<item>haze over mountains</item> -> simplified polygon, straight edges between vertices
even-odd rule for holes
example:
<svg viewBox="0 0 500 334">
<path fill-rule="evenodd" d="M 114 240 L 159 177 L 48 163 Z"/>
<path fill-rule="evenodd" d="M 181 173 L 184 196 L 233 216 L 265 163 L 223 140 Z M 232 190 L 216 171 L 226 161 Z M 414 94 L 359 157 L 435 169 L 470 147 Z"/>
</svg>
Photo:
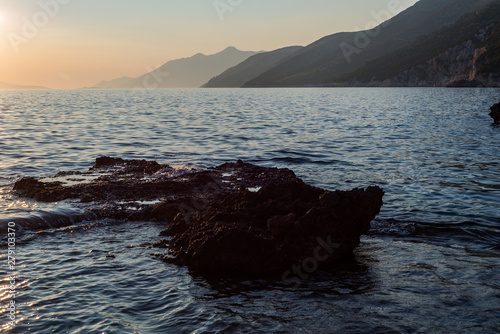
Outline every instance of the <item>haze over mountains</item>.
<svg viewBox="0 0 500 334">
<path fill-rule="evenodd" d="M 284 87 L 311 86 L 500 86 L 500 0 L 422 0 L 390 19 L 393 13 L 390 8 L 372 14 L 374 20 L 381 24 L 371 30 L 339 33 L 327 36 L 305 47 L 293 46 L 267 52 L 243 52 L 231 47 L 216 55 L 206 56 L 199 54 L 193 57 L 169 62 L 157 70 L 138 78 L 123 78 L 97 84 L 97 88 L 170 87 Z M 163 82 L 157 83 L 158 77 Z"/>
<path fill-rule="evenodd" d="M 214 76 L 221 73 L 227 69 L 238 64 L 257 53 L 252 51 L 240 51 L 233 47 L 229 47 L 224 50 L 214 55 L 206 55 L 199 53 L 189 58 L 173 60 L 156 69 L 137 78 L 124 77 L 109 81 L 103 81 L 96 85 L 95 88 L 192 88 L 201 86 Z"/>
<path fill-rule="evenodd" d="M 291 46 L 268 52 L 241 51 L 231 46 L 214 55 L 197 54 L 191 57 L 169 61 L 162 66 L 136 78 L 124 77 L 98 83 L 94 88 L 159 88 L 230 87 L 275 87 L 360 86 L 477 86 L 500 87 L 500 0 L 421 0 L 413 6 L 389 19 L 396 11 L 389 8 L 373 13 L 373 20 L 381 24 L 371 30 L 338 33 L 324 37 L 306 46 Z M 0 82 L 0 89 L 20 89 L 43 88 L 13 85 Z"/>
<path fill-rule="evenodd" d="M 0 82 L 0 89 L 47 89 L 49 88 L 38 86 L 32 86 L 16 85 L 8 83 L 2 82 Z"/>
</svg>

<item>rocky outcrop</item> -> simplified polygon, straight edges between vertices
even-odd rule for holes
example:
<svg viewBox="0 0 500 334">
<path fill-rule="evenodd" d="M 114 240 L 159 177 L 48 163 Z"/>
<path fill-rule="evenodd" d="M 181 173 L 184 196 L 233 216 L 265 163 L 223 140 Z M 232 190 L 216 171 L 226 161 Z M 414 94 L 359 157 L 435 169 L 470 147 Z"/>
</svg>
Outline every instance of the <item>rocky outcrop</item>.
<svg viewBox="0 0 500 334">
<path fill-rule="evenodd" d="M 382 205 L 383 190 L 377 187 L 347 191 L 329 191 L 307 185 L 288 169 L 267 168 L 241 162 L 229 163 L 207 169 L 177 169 L 151 161 L 139 160 L 126 160 L 104 157 L 97 159 L 95 164 L 88 172 L 62 172 L 51 178 L 40 179 L 26 178 L 16 182 L 14 189 L 19 196 L 34 198 L 40 201 L 78 200 L 98 217 L 109 217 L 119 219 L 160 221 L 169 224 L 161 236 L 165 238 L 154 243 L 156 247 L 168 249 L 161 259 L 165 261 L 188 266 L 192 269 L 211 274 L 265 274 L 282 271 L 303 260 L 321 253 L 321 265 L 327 265 L 352 254 L 353 250 L 359 242 L 360 236 L 369 230 L 371 222 L 379 212 Z"/>
<path fill-rule="evenodd" d="M 495 124 L 500 124 L 500 103 L 494 105 L 490 108 L 491 110 L 492 111 L 488 114 L 493 118 Z"/>
<path fill-rule="evenodd" d="M 266 185 L 256 193 L 246 190 L 237 192 L 218 203 L 211 204 L 207 210 L 186 216 L 179 215 L 163 234 L 172 238 L 169 243 L 170 253 L 164 260 L 176 263 L 184 263 L 200 271 L 212 273 L 232 273 L 261 274 L 284 271 L 292 266 L 309 257 L 313 257 L 318 247 L 325 243 L 331 246 L 328 250 L 321 250 L 328 258 L 322 261 L 323 266 L 350 255 L 359 242 L 359 237 L 369 230 L 371 221 L 378 213 L 382 204 L 383 191 L 373 186 L 365 190 L 357 189 L 346 192 L 339 191 L 331 192 L 309 186 L 297 179 Z"/>
</svg>

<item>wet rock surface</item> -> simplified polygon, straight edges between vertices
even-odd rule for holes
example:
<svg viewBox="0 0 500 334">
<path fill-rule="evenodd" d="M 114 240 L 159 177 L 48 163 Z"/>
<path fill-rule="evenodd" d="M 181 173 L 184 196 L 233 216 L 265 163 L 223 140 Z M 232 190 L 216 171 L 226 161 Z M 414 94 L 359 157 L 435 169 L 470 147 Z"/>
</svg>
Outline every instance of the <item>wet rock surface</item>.
<svg viewBox="0 0 500 334">
<path fill-rule="evenodd" d="M 488 114 L 493 118 L 495 124 L 500 124 L 500 103 L 494 105 L 490 108 L 491 110 L 492 111 Z"/>
<path fill-rule="evenodd" d="M 155 247 L 168 249 L 163 261 L 189 266 L 193 270 L 214 274 L 265 274 L 283 271 L 307 258 L 318 257 L 317 264 L 328 265 L 352 254 L 353 249 L 358 245 L 360 236 L 369 230 L 371 222 L 379 212 L 382 205 L 383 190 L 377 187 L 347 191 L 329 191 L 307 185 L 290 170 L 284 169 L 261 167 L 239 161 L 207 169 L 175 168 L 152 161 L 100 157 L 88 172 L 61 172 L 50 178 L 25 178 L 15 183 L 14 190 L 21 196 L 48 202 L 70 199 L 79 201 L 98 218 L 159 221 L 166 223 L 166 230 L 161 233 L 163 240 L 156 239 Z"/>
</svg>

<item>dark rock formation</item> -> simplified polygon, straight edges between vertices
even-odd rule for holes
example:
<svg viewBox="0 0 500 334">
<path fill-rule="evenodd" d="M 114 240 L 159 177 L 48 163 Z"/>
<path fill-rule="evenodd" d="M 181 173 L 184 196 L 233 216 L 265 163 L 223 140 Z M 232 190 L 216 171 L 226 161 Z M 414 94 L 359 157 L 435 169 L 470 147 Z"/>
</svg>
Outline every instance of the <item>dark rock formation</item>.
<svg viewBox="0 0 500 334">
<path fill-rule="evenodd" d="M 188 264 L 201 271 L 213 273 L 244 273 L 259 274 L 286 270 L 296 263 L 314 255 L 317 248 L 322 240 L 335 245 L 333 251 L 323 263 L 330 263 L 350 254 L 359 241 L 360 235 L 366 233 L 370 227 L 370 222 L 378 213 L 382 204 L 383 191 L 378 188 L 358 189 L 348 192 L 329 192 L 305 184 L 299 179 L 267 184 L 256 193 L 241 189 L 220 202 L 210 204 L 207 210 L 196 212 L 186 216 L 178 215 L 164 234 L 172 237 L 170 244 L 170 254 L 174 257 L 165 259 Z"/>
<path fill-rule="evenodd" d="M 143 160 L 126 160 L 104 157 L 96 159 L 96 164 L 87 172 L 63 172 L 49 179 L 24 178 L 16 183 L 14 188 L 18 195 L 33 198 L 42 201 L 57 201 L 67 199 L 77 199 L 98 217 L 108 217 L 120 219 L 163 221 L 170 224 L 161 236 L 168 237 L 155 243 L 155 247 L 168 249 L 165 261 L 186 265 L 193 269 L 208 273 L 223 274 L 264 274 L 282 271 L 307 258 L 321 255 L 321 264 L 328 264 L 350 255 L 359 242 L 360 235 L 368 231 L 371 222 L 379 212 L 382 205 L 383 191 L 377 187 L 347 191 L 328 191 L 307 185 L 288 169 L 267 168 L 241 162 L 224 164 L 217 167 L 203 170 L 176 170 L 169 166 Z"/>
<path fill-rule="evenodd" d="M 495 124 L 500 124 L 500 103 L 494 105 L 490 108 L 491 110 L 492 111 L 488 114 L 493 118 Z"/>
</svg>

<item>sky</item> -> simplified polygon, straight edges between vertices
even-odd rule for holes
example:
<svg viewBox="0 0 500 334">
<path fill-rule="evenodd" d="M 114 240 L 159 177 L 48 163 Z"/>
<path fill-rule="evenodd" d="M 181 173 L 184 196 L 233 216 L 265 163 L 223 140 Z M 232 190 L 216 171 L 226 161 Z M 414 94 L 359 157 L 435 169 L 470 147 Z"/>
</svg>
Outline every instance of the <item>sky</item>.
<svg viewBox="0 0 500 334">
<path fill-rule="evenodd" d="M 102 80 L 109 80 L 125 76 L 137 77 L 171 60 L 191 56 L 197 53 L 214 54 L 230 46 L 247 51 L 269 51 L 291 45 L 307 45 L 322 37 L 338 32 L 363 30 L 374 26 L 387 13 L 403 10 L 415 4 L 416 0 L 182 0 L 0 0 L 0 81 L 12 84 L 45 86 L 50 88 L 67 89 L 93 86 Z"/>
</svg>

